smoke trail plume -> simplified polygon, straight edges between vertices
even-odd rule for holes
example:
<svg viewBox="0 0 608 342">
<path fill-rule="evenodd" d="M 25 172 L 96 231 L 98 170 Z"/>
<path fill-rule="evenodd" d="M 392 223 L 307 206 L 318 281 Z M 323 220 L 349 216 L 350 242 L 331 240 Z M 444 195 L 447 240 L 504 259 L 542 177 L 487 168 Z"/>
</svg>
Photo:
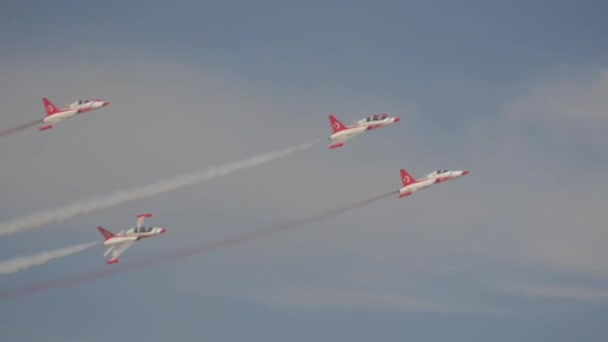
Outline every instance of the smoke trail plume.
<svg viewBox="0 0 608 342">
<path fill-rule="evenodd" d="M 113 194 L 84 201 L 79 201 L 67 206 L 31 214 L 23 217 L 0 223 L 0 235 L 12 234 L 26 229 L 38 227 L 51 222 L 59 222 L 70 218 L 78 214 L 82 214 L 150 196 L 170 191 L 214 178 L 223 176 L 241 170 L 254 167 L 292 154 L 310 148 L 322 140 L 301 144 L 284 150 L 263 154 L 241 161 L 210 168 L 201 172 L 179 176 L 172 179 L 159 182 L 145 186 L 117 192 Z"/>
<path fill-rule="evenodd" d="M 243 243 L 277 233 L 294 229 L 303 226 L 321 221 L 346 212 L 369 205 L 384 198 L 396 194 L 393 190 L 392 192 L 373 197 L 359 202 L 294 221 L 281 224 L 256 232 L 244 234 L 218 241 L 214 243 L 201 245 L 185 249 L 177 250 L 171 253 L 162 254 L 139 262 L 128 264 L 122 267 L 110 268 L 101 271 L 82 274 L 73 277 L 60 279 L 30 287 L 0 293 L 0 299 L 24 296 L 56 288 L 66 287 L 99 279 L 128 271 L 151 266 L 167 261 L 176 260 L 222 248 Z"/>
<path fill-rule="evenodd" d="M 42 122 L 44 120 L 42 119 L 36 119 L 38 120 L 34 121 L 11 128 L 1 131 L 0 132 L 0 137 L 4 137 L 20 131 L 22 131 L 28 128 L 36 125 Z"/>
<path fill-rule="evenodd" d="M 74 254 L 89 248 L 99 243 L 99 241 L 95 241 L 64 248 L 50 251 L 24 257 L 19 257 L 0 262 L 0 274 L 5 274 L 23 271 L 33 266 L 44 264 L 52 260 Z"/>
</svg>

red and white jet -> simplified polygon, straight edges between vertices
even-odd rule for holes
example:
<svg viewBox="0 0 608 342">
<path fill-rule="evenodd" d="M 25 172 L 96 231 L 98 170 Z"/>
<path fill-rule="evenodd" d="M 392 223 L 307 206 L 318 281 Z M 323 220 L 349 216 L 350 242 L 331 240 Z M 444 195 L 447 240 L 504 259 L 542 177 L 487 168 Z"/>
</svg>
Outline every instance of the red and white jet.
<svg viewBox="0 0 608 342">
<path fill-rule="evenodd" d="M 438 170 L 431 173 L 420 179 L 416 179 L 409 174 L 404 168 L 400 170 L 403 187 L 398 192 L 398 198 L 408 196 L 419 190 L 421 190 L 435 184 L 443 182 L 463 176 L 470 172 L 467 170 Z"/>
<path fill-rule="evenodd" d="M 43 131 L 52 128 L 54 124 L 79 114 L 81 114 L 108 106 L 109 102 L 100 99 L 86 100 L 79 100 L 68 105 L 68 107 L 59 109 L 49 100 L 47 98 L 43 98 L 43 103 L 45 107 L 46 115 L 41 122 L 47 124 L 39 128 L 39 131 Z"/>
<path fill-rule="evenodd" d="M 122 253 L 136 241 L 141 239 L 159 235 L 165 233 L 167 229 L 160 227 L 147 227 L 143 226 L 144 218 L 153 216 L 150 214 L 141 214 L 136 217 L 138 217 L 136 226 L 126 231 L 122 231 L 117 234 L 115 234 L 107 230 L 102 227 L 98 227 L 98 229 L 104 238 L 104 246 L 109 246 L 103 256 L 107 256 L 110 251 L 113 251 L 111 259 L 106 262 L 108 264 L 118 263 L 120 261 L 119 256 Z"/>
<path fill-rule="evenodd" d="M 346 141 L 366 131 L 381 127 L 384 127 L 400 121 L 400 118 L 396 117 L 389 117 L 388 114 L 380 114 L 367 117 L 358 121 L 355 125 L 350 126 L 346 126 L 333 115 L 329 115 L 329 119 L 333 132 L 329 138 L 332 142 L 327 148 L 331 149 L 342 147 Z"/>
</svg>

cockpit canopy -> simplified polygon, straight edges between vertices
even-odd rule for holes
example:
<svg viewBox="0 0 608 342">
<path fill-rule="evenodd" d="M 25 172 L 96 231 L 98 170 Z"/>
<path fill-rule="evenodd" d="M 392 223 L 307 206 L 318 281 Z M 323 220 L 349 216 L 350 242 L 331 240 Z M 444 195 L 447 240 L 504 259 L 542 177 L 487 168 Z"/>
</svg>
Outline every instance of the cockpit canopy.
<svg viewBox="0 0 608 342">
<path fill-rule="evenodd" d="M 134 233 L 143 233 L 150 232 L 152 231 L 154 227 L 135 227 L 133 230 Z"/>
<path fill-rule="evenodd" d="M 82 105 L 80 104 L 85 104 L 91 102 L 91 100 L 81 100 L 77 101 L 77 104 Z"/>
<path fill-rule="evenodd" d="M 388 114 L 376 114 L 378 115 L 374 115 L 366 117 L 365 121 L 368 122 L 373 121 L 377 121 L 386 119 L 388 116 Z"/>
<path fill-rule="evenodd" d="M 434 171 L 433 174 L 440 174 L 449 172 L 449 170 L 441 169 Z"/>
</svg>

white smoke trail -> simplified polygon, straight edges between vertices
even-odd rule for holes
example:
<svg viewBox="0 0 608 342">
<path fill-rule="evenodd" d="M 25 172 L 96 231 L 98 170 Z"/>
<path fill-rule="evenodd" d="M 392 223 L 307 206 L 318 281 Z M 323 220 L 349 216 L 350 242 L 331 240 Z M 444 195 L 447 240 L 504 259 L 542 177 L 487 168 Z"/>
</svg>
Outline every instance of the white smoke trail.
<svg viewBox="0 0 608 342">
<path fill-rule="evenodd" d="M 254 167 L 292 154 L 310 148 L 322 140 L 318 140 L 313 142 L 301 144 L 284 150 L 263 154 L 241 161 L 210 168 L 205 171 L 176 177 L 172 179 L 128 190 L 117 192 L 113 194 L 84 201 L 80 201 L 64 207 L 43 211 L 0 223 L 0 235 L 12 234 L 26 229 L 38 227 L 51 222 L 59 222 L 70 218 L 76 215 L 86 213 L 108 207 L 173 190 L 217 177 L 223 176 L 241 170 Z"/>
<path fill-rule="evenodd" d="M 43 122 L 43 119 L 37 119 L 37 120 L 14 127 L 7 129 L 3 131 L 0 131 L 0 137 L 2 137 L 10 135 L 19 132 Z"/>
<path fill-rule="evenodd" d="M 65 248 L 44 252 L 29 256 L 15 258 L 0 262 L 0 274 L 5 274 L 17 272 L 25 270 L 33 266 L 40 265 L 61 257 L 68 256 L 92 247 L 93 246 L 99 243 L 99 241 L 95 241 Z"/>
</svg>

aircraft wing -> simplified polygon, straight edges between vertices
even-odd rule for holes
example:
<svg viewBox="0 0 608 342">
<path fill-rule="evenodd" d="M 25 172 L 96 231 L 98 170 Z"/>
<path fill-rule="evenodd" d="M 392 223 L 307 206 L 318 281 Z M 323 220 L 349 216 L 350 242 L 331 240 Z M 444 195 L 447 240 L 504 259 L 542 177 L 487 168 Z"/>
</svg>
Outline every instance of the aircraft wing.
<svg viewBox="0 0 608 342">
<path fill-rule="evenodd" d="M 147 214 L 139 214 L 138 217 L 136 226 L 137 228 L 141 228 L 146 217 L 150 217 L 153 215 L 149 213 L 145 213 Z"/>
<path fill-rule="evenodd" d="M 328 145 L 327 148 L 332 149 L 344 146 L 344 140 L 339 140 L 341 141 L 335 141 Z"/>
<path fill-rule="evenodd" d="M 338 138 L 330 143 L 327 147 L 331 149 L 344 146 L 345 142 L 349 140 L 362 133 L 363 133 L 363 131 L 361 132 L 353 133 L 350 135 L 345 136 Z"/>
<path fill-rule="evenodd" d="M 119 244 L 115 246 L 112 252 L 112 259 L 108 262 L 117 261 L 119 256 L 136 241 L 134 240 L 130 240 L 132 241 L 127 241 Z M 106 253 L 110 251 L 110 249 L 106 252 Z"/>
</svg>

